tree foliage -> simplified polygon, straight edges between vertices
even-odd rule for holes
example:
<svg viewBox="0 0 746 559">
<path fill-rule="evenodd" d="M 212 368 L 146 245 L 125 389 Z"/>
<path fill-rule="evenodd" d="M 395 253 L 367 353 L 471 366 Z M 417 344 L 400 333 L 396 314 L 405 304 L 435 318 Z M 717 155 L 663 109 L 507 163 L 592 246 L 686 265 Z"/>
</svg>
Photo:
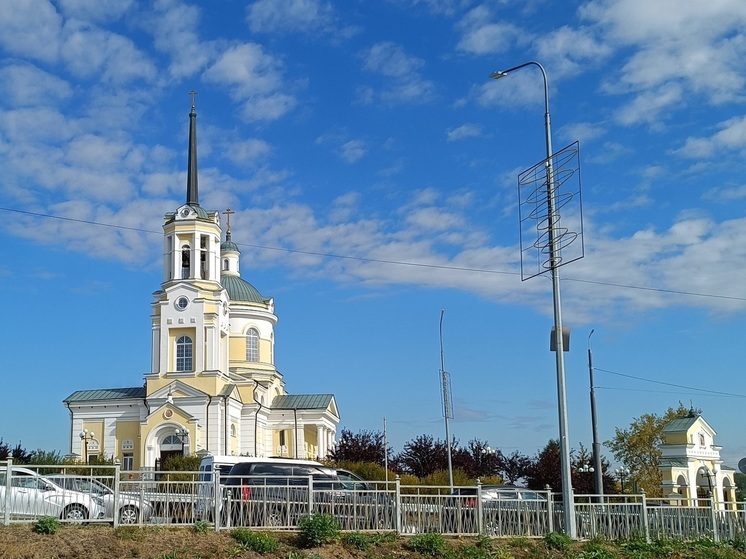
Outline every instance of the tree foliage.
<svg viewBox="0 0 746 559">
<path fill-rule="evenodd" d="M 336 463 L 343 462 L 366 462 L 373 463 L 384 466 L 386 456 L 384 453 L 384 436 L 382 432 L 378 431 L 371 431 L 363 430 L 355 434 L 348 429 L 343 428 L 341 432 L 341 436 L 334 449 L 329 452 L 328 458 Z M 388 454 L 390 455 L 391 451 L 389 447 Z"/>
<path fill-rule="evenodd" d="M 13 447 L 12 447 L 1 438 L 0 439 L 0 460 L 6 460 L 11 457 L 15 464 L 27 464 L 33 459 L 33 452 L 28 451 L 22 446 L 20 442 Z"/>
<path fill-rule="evenodd" d="M 421 435 L 405 444 L 403 450 L 394 460 L 395 467 L 401 472 L 411 474 L 421 479 L 439 470 L 447 470 L 447 449 L 445 443 L 439 440 L 435 440 L 431 435 Z"/>
<path fill-rule="evenodd" d="M 645 491 L 649 497 L 662 497 L 662 475 L 659 467 L 662 454 L 660 446 L 664 441 L 663 430 L 674 419 L 699 415 L 702 410 L 686 408 L 680 401 L 677 408 L 669 407 L 664 413 L 659 415 L 652 413 L 645 414 L 633 419 L 629 427 L 625 429 L 616 428 L 614 437 L 604 443 L 612 452 L 616 460 L 620 462 L 630 470 L 630 479 L 634 486 Z"/>
<path fill-rule="evenodd" d="M 501 474 L 506 483 L 515 484 L 521 479 L 525 479 L 531 466 L 532 462 L 530 458 L 517 451 L 515 451 L 507 457 L 500 454 L 501 460 Z"/>
<path fill-rule="evenodd" d="M 558 492 L 562 491 L 560 445 L 558 439 L 550 439 L 547 444 L 536 456 L 533 460 L 526 473 L 525 477 L 528 487 L 535 490 L 544 490 L 547 485 L 554 491 Z"/>
</svg>

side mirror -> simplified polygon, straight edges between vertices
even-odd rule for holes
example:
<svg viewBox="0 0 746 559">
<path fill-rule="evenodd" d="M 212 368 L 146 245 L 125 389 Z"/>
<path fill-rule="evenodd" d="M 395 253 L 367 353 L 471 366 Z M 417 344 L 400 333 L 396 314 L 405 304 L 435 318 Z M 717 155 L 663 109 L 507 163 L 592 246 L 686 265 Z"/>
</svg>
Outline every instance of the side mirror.
<svg viewBox="0 0 746 559">
<path fill-rule="evenodd" d="M 54 486 L 48 483 L 47 482 L 44 486 L 43 491 L 54 491 Z"/>
</svg>

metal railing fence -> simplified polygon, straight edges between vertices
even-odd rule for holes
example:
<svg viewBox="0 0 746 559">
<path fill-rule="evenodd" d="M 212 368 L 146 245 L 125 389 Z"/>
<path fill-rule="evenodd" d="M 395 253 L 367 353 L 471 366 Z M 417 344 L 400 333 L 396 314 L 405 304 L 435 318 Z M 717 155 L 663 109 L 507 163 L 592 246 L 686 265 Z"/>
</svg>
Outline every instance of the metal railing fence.
<svg viewBox="0 0 746 559">
<path fill-rule="evenodd" d="M 64 522 L 126 524 L 163 524 L 184 525 L 208 521 L 217 530 L 248 526 L 256 529 L 297 530 L 300 519 L 315 512 L 334 516 L 343 531 L 389 531 L 405 534 L 436 532 L 449 535 L 485 535 L 493 537 L 541 537 L 553 531 L 563 531 L 563 504 L 558 494 L 514 489 L 512 497 L 497 496 L 480 485 L 456 487 L 401 485 L 399 479 L 389 482 L 367 482 L 363 485 L 301 477 L 245 476 L 238 480 L 216 473 L 194 472 L 121 471 L 119 466 L 70 465 L 38 466 L 15 465 L 9 460 L 0 462 L 0 524 L 34 521 L 45 516 L 54 516 Z M 632 539 L 686 539 L 709 538 L 717 542 L 746 538 L 746 503 L 717 503 L 710 499 L 651 499 L 642 494 L 626 495 L 576 495 L 574 504 L 578 538 Z"/>
</svg>

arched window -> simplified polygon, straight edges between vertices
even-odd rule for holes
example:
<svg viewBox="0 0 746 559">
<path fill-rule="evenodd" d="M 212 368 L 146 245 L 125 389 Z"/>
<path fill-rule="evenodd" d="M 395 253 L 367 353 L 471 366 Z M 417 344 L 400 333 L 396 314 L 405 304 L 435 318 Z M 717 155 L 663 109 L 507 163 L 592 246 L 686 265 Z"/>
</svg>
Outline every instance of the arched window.
<svg viewBox="0 0 746 559">
<path fill-rule="evenodd" d="M 253 328 L 250 328 L 247 333 L 246 338 L 246 360 L 250 362 L 259 362 L 259 334 L 257 330 Z"/>
<path fill-rule="evenodd" d="M 223 271 L 228 271 L 229 269 L 229 261 L 228 259 L 224 259 L 223 262 Z"/>
<path fill-rule="evenodd" d="M 193 344 L 192 339 L 188 336 L 182 336 L 177 339 L 176 346 L 176 370 L 181 372 L 192 371 L 193 369 Z"/>
<path fill-rule="evenodd" d="M 188 244 L 184 244 L 181 249 L 181 279 L 188 279 L 190 276 L 190 272 L 191 250 Z"/>
</svg>

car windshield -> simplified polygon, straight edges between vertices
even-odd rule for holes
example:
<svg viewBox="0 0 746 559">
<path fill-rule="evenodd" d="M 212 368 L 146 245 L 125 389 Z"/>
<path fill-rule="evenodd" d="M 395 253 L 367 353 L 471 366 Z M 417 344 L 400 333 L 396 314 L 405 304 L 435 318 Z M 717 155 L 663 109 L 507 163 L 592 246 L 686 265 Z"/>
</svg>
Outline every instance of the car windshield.
<svg viewBox="0 0 746 559">
<path fill-rule="evenodd" d="M 53 478 L 51 480 L 59 485 L 68 489 L 80 492 L 97 495 L 105 495 L 111 493 L 111 490 L 103 484 L 95 479 L 71 477 L 67 478 Z"/>
</svg>

